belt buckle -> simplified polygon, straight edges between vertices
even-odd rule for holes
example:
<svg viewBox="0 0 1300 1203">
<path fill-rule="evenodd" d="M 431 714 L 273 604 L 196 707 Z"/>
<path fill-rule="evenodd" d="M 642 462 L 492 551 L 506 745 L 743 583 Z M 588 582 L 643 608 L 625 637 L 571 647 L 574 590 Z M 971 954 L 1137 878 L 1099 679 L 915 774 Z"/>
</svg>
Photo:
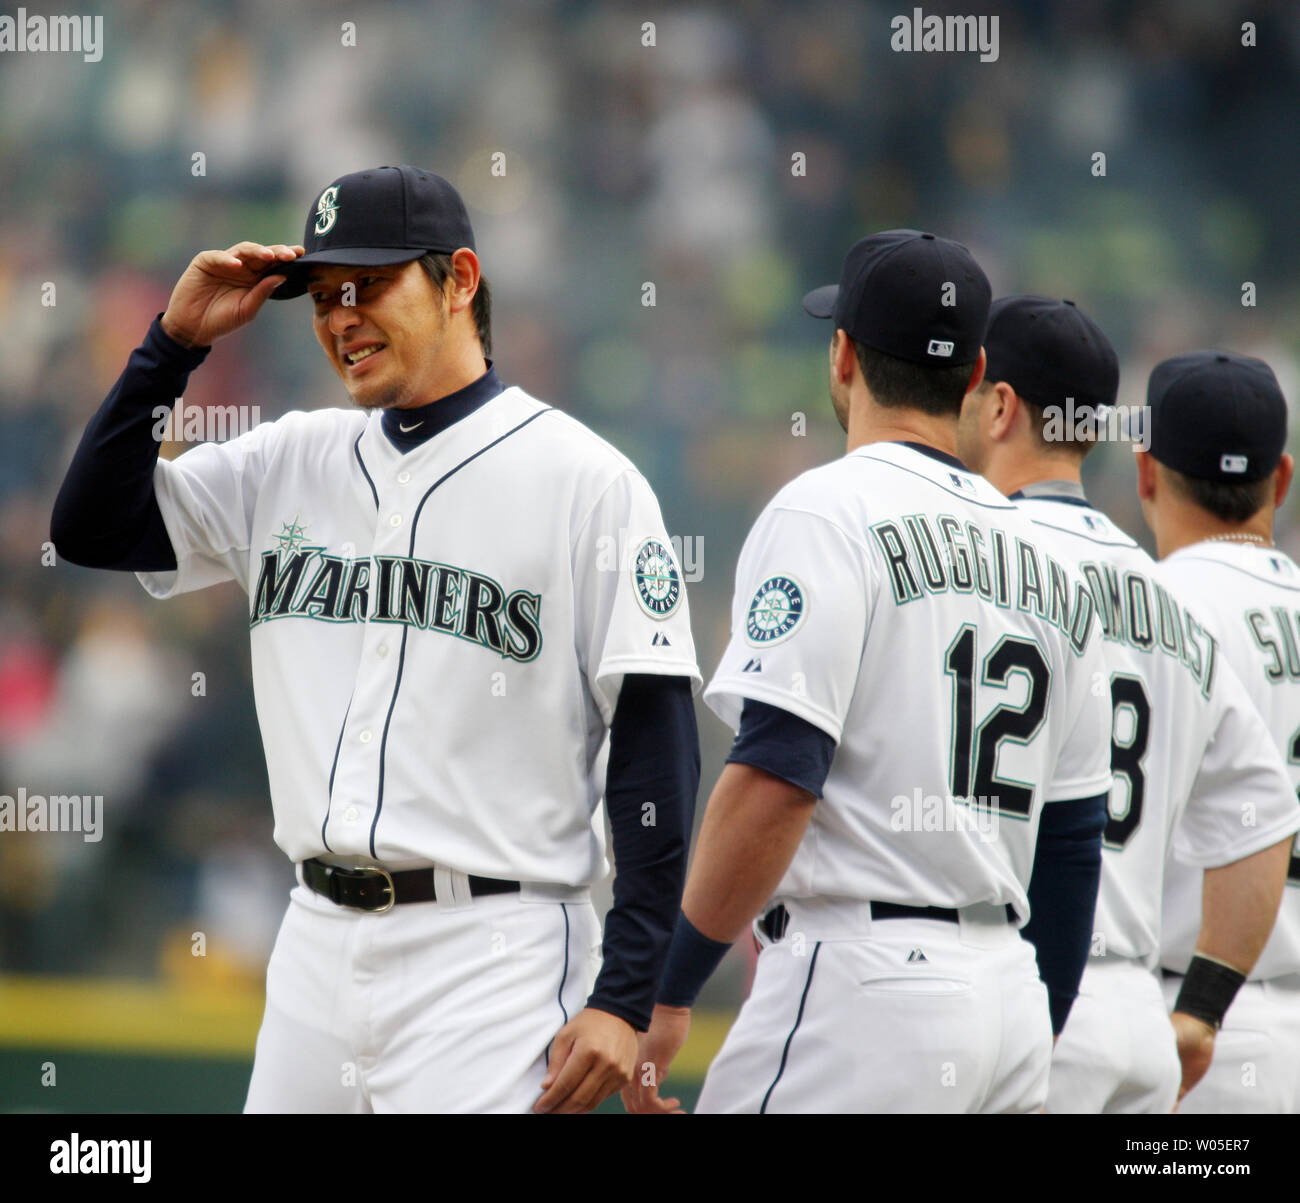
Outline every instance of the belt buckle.
<svg viewBox="0 0 1300 1203">
<path fill-rule="evenodd" d="M 385 869 L 379 866 L 358 866 L 351 871 L 364 875 L 381 877 L 386 884 L 387 900 L 382 906 L 360 908 L 370 913 L 384 913 L 392 909 L 395 904 L 395 887 L 391 874 Z"/>
</svg>

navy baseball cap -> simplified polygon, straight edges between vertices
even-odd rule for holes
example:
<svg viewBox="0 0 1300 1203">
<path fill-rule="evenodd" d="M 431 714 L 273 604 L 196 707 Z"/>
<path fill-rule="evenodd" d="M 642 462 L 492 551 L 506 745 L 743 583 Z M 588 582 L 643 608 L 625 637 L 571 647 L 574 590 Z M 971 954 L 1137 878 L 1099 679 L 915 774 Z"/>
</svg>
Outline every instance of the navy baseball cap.
<svg viewBox="0 0 1300 1203">
<path fill-rule="evenodd" d="M 1287 427 L 1287 405 L 1272 369 L 1261 360 L 1221 351 L 1203 350 L 1165 359 L 1152 370 L 1148 385 L 1150 453 L 1161 463 L 1188 476 L 1209 481 L 1250 483 L 1264 478 L 1276 468 L 1285 447 Z"/>
<path fill-rule="evenodd" d="M 1102 330 L 1070 300 L 1058 300 L 1026 294 L 999 298 L 991 307 L 984 343 L 987 359 L 985 381 L 1009 383 L 1019 395 L 1041 407 L 1062 403 L 1072 397 L 1077 404 L 1095 407 L 1114 406 L 1118 391 L 1119 365 L 1117 354 Z"/>
<path fill-rule="evenodd" d="M 929 234 L 905 228 L 872 234 L 856 243 L 845 258 L 840 283 L 815 289 L 803 298 L 804 311 L 817 318 L 830 318 L 856 342 L 912 363 L 935 367 L 969 363 L 978 358 L 991 301 L 991 286 L 982 269 L 963 245 Z"/>
<path fill-rule="evenodd" d="M 306 293 L 306 278 L 313 264 L 372 266 L 406 263 L 430 252 L 450 253 L 462 247 L 475 248 L 472 229 L 462 197 L 444 177 L 409 165 L 379 167 L 338 177 L 319 195 L 308 215 L 303 241 L 307 253 L 292 264 L 274 263 L 267 274 L 284 274 L 289 278 L 271 294 L 273 299 L 291 299 Z"/>
</svg>

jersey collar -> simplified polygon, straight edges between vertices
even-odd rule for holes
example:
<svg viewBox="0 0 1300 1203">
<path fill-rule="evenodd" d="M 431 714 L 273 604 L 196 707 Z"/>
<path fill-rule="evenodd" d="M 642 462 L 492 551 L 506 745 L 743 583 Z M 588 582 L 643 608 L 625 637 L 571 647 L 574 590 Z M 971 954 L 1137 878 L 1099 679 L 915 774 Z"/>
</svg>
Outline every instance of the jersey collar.
<svg viewBox="0 0 1300 1203">
<path fill-rule="evenodd" d="M 904 446 L 921 453 L 950 467 L 969 473 L 970 469 L 956 457 L 931 446 L 919 442 L 906 440 L 895 440 L 896 445 Z"/>
<path fill-rule="evenodd" d="M 1092 508 L 1086 497 L 1082 484 L 1078 482 L 1067 480 L 1046 480 L 1029 484 L 1008 495 L 1010 500 L 1016 501 L 1026 499 L 1055 501 L 1067 504 Z"/>
<path fill-rule="evenodd" d="M 389 441 L 404 454 L 471 414 L 504 390 L 496 375 L 492 361 L 488 359 L 486 372 L 470 384 L 446 396 L 420 407 L 384 410 L 381 418 L 382 428 Z"/>
</svg>

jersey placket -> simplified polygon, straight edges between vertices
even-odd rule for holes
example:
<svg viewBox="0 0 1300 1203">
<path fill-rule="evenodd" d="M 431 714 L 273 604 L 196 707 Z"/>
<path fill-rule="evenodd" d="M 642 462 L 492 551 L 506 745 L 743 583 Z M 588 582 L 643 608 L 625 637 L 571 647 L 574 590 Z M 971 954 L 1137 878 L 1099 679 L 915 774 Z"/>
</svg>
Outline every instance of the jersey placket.
<svg viewBox="0 0 1300 1203">
<path fill-rule="evenodd" d="M 413 541 L 412 520 L 419 497 L 412 471 L 400 460 L 371 471 L 378 506 L 371 546 L 371 596 L 365 623 L 354 691 L 340 738 L 328 816 L 324 829 L 327 846 L 335 853 L 376 856 L 374 833 L 383 802 L 385 733 L 390 724 L 410 631 L 398 618 L 376 617 L 391 612 L 380 596 L 380 590 L 392 591 L 392 575 L 381 567 L 384 558 L 406 556 Z"/>
</svg>

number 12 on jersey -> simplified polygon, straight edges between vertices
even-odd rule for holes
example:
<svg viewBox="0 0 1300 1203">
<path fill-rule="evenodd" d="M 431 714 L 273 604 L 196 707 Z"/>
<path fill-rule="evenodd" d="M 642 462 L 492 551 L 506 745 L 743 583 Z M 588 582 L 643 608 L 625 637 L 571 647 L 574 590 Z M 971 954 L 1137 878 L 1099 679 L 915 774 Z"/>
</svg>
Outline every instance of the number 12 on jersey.
<svg viewBox="0 0 1300 1203">
<path fill-rule="evenodd" d="M 1027 819 L 1032 809 L 1034 784 L 1003 779 L 995 775 L 999 748 L 1006 741 L 1027 745 L 1036 737 L 1044 721 L 1052 672 L 1039 646 L 1030 639 L 1002 636 L 980 664 L 980 684 L 1007 690 L 1015 676 L 1024 678 L 1028 684 L 1026 699 L 1018 706 L 1001 702 L 977 726 L 975 711 L 975 671 L 978 658 L 978 634 L 975 625 L 964 624 L 946 652 L 945 672 L 953 681 L 953 717 L 950 762 L 950 785 L 953 798 L 968 798 L 1009 817 Z"/>
</svg>

